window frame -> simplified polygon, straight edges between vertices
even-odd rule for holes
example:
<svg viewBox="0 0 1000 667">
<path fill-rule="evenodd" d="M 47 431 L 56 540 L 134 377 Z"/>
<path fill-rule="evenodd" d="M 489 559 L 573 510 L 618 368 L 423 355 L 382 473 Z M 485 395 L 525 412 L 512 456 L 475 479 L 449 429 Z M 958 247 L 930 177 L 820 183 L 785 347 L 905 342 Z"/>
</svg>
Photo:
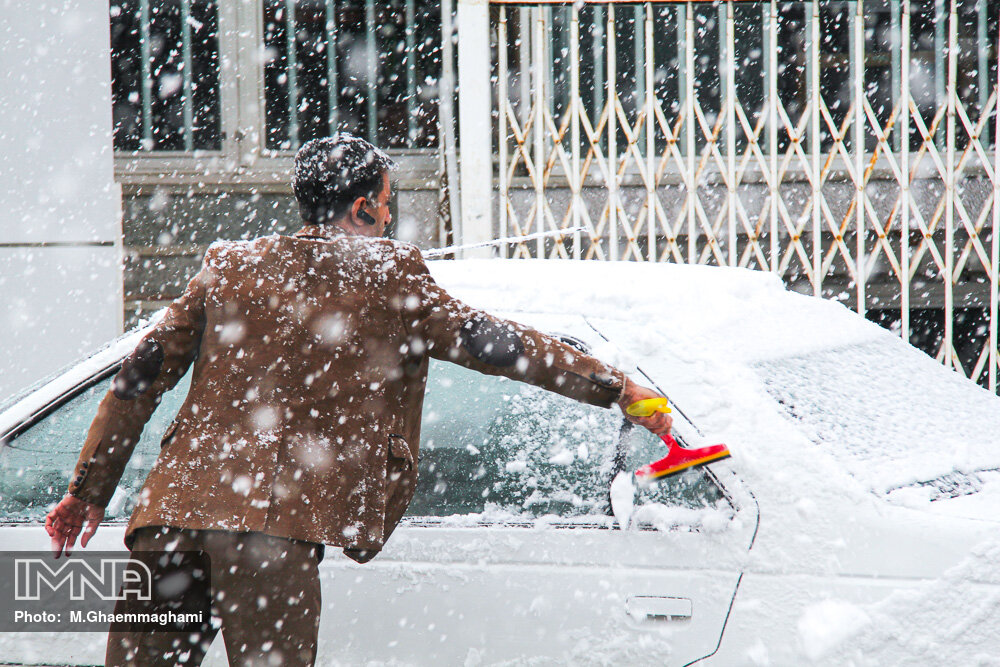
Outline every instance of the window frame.
<svg viewBox="0 0 1000 667">
<path fill-rule="evenodd" d="M 0 434 L 0 447 L 5 446 L 16 439 L 25 432 L 77 397 L 82 393 L 117 373 L 122 364 L 122 359 L 92 375 L 84 381 L 75 384 L 42 407 L 27 414 L 25 418 L 2 434 Z"/>
<path fill-rule="evenodd" d="M 275 185 L 289 188 L 295 151 L 277 151 L 266 148 L 264 69 L 260 56 L 263 50 L 264 20 L 263 3 L 259 0 L 241 0 L 237 2 L 217 2 L 218 22 L 221 149 L 217 150 L 171 151 L 114 151 L 115 180 L 124 185 L 212 185 L 223 186 L 246 185 Z M 424 184 L 437 179 L 439 168 L 439 150 L 435 148 L 391 149 L 387 151 L 399 165 L 406 186 Z"/>
</svg>

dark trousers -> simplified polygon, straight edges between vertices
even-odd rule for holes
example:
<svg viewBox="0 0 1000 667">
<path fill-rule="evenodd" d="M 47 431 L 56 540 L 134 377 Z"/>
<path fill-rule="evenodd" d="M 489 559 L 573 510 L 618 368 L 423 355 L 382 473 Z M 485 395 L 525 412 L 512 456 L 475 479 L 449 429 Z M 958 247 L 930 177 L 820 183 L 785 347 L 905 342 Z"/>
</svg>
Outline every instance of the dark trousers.
<svg viewBox="0 0 1000 667">
<path fill-rule="evenodd" d="M 112 627 L 108 640 L 105 666 L 133 666 L 200 665 L 216 634 L 221 630 L 230 666 L 313 665 L 315 660 L 321 605 L 318 565 L 322 558 L 323 546 L 259 533 L 240 533 L 218 530 L 195 530 L 170 527 L 142 527 L 134 532 L 133 561 L 139 552 L 203 552 L 210 560 L 210 579 L 206 585 L 187 585 L 182 595 L 198 597 L 211 612 L 210 619 L 193 631 L 175 632 L 171 631 Z M 177 580 L 188 580 L 175 571 L 165 574 L 153 566 L 153 581 L 163 580 L 165 588 L 174 587 Z M 115 614 L 139 611 L 143 604 L 127 598 L 116 603 Z"/>
</svg>

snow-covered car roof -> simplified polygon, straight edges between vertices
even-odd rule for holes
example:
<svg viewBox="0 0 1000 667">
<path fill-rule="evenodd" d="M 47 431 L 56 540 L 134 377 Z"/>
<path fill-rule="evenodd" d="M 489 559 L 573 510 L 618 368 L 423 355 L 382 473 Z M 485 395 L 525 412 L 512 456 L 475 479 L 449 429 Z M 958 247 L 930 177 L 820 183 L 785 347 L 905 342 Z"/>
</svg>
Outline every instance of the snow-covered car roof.
<svg viewBox="0 0 1000 667">
<path fill-rule="evenodd" d="M 888 492 L 906 501 L 915 495 L 935 500 L 933 481 L 957 472 L 967 475 L 1000 467 L 1000 399 L 837 302 L 791 292 L 773 274 L 736 268 L 621 262 L 582 262 L 551 260 L 470 260 L 431 263 L 431 272 L 446 289 L 475 306 L 500 311 L 581 314 L 612 339 L 620 351 L 594 350 L 612 362 L 656 367 L 664 387 L 711 439 L 729 443 L 737 466 L 764 484 L 768 480 L 789 486 L 808 485 L 810 494 L 825 486 L 835 493 Z"/>
</svg>

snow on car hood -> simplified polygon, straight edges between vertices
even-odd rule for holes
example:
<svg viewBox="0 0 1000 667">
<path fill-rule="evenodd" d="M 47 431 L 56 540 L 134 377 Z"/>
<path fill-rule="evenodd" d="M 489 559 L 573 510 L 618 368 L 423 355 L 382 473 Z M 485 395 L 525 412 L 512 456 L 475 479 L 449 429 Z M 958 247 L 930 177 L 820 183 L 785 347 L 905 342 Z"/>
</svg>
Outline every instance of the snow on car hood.
<svg viewBox="0 0 1000 667">
<path fill-rule="evenodd" d="M 790 292 L 774 274 L 735 268 L 623 262 L 583 262 L 548 260 L 466 260 L 429 263 L 434 277 L 454 295 L 487 310 L 581 314 L 613 340 L 619 351 L 595 349 L 596 354 L 627 369 L 636 362 L 651 373 L 711 440 L 728 442 L 741 471 L 787 487 L 792 499 L 798 486 L 804 498 L 824 487 L 835 493 L 886 492 L 944 475 L 1000 467 L 1000 400 L 839 303 Z"/>
</svg>

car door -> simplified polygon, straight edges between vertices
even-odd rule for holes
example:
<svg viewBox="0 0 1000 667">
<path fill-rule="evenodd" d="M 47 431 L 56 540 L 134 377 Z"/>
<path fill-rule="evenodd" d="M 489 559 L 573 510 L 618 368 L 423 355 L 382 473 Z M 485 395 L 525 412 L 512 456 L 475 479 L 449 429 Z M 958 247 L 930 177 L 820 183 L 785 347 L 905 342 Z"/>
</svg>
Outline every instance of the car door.
<svg viewBox="0 0 1000 667">
<path fill-rule="evenodd" d="M 683 664 L 713 651 L 719 640 L 753 521 L 735 478 L 722 484 L 708 474 L 689 474 L 639 496 L 633 529 L 622 532 L 603 511 L 608 458 L 621 421 L 616 412 L 581 405 L 518 383 L 474 374 L 451 364 L 434 364 L 425 405 L 420 486 L 408 516 L 378 559 L 359 566 L 330 548 L 322 567 L 324 610 L 321 625 L 320 661 L 396 660 L 416 664 L 488 663 L 530 657 L 539 663 L 626 660 L 636 663 Z M 2 415 L 9 427 L 0 434 L 0 543 L 6 549 L 42 550 L 49 545 L 42 526 L 46 512 L 61 496 L 96 409 L 120 363 L 135 341 L 124 340 L 51 381 Z M 187 392 L 188 376 L 166 395 L 145 431 L 90 549 L 121 550 L 124 526 L 163 434 Z M 105 640 L 103 634 L 28 633 L 3 637 L 4 658 L 25 664 L 102 664 Z M 598 340 L 581 319 L 521 317 L 540 328 L 569 334 L 588 345 Z M 657 440 L 637 431 L 627 470 L 663 454 Z M 205 664 L 225 664 L 225 650 L 217 640 Z"/>
<path fill-rule="evenodd" d="M 361 566 L 330 550 L 322 568 L 324 607 L 321 623 L 320 658 L 352 664 L 371 660 L 418 664 L 483 664 L 530 659 L 532 664 L 614 663 L 683 665 L 714 652 L 719 642 L 756 521 L 755 509 L 738 490 L 738 479 L 722 482 L 706 470 L 692 471 L 636 494 L 632 528 L 623 531 L 606 512 L 610 462 L 621 423 L 620 412 L 587 406 L 514 381 L 477 374 L 449 363 L 433 363 L 425 402 L 418 490 L 406 518 L 376 560 Z M 512 318 L 593 346 L 601 338 L 580 318 L 519 315 Z M 632 435 L 627 470 L 665 455 L 661 441 L 638 428 Z"/>
</svg>

